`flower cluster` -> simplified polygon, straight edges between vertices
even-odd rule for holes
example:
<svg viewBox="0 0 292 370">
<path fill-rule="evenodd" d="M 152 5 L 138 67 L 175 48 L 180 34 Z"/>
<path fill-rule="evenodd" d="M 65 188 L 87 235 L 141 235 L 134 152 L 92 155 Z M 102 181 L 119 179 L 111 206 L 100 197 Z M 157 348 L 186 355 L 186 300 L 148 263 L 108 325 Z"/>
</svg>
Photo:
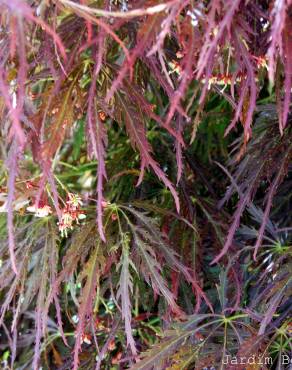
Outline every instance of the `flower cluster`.
<svg viewBox="0 0 292 370">
<path fill-rule="evenodd" d="M 231 85 L 232 83 L 233 76 L 230 74 L 216 74 L 210 76 L 208 82 L 209 87 L 214 84 L 219 85 Z M 175 73 L 179 75 L 181 75 L 182 71 L 182 68 L 178 60 L 171 60 L 168 64 L 170 69 L 169 74 L 171 74 Z M 256 65 L 258 69 L 264 68 L 268 70 L 268 60 L 266 56 L 252 56 L 255 61 Z M 246 74 L 239 73 L 234 81 L 233 80 L 234 83 L 239 82 L 246 78 Z M 177 59 L 181 60 L 184 56 L 184 55 L 183 51 L 178 51 L 176 54 Z M 203 78 L 201 80 L 202 83 L 206 83 L 206 79 L 204 75 L 203 74 Z"/>
<path fill-rule="evenodd" d="M 232 83 L 233 77 L 231 74 L 219 74 L 215 75 L 211 75 L 208 80 L 208 87 L 210 90 L 211 85 L 224 85 L 224 86 L 233 84 Z M 233 81 L 234 83 L 239 82 L 246 78 L 246 75 L 241 73 L 239 73 Z M 206 79 L 204 74 L 203 77 L 201 81 L 202 83 L 206 83 Z"/>
<path fill-rule="evenodd" d="M 266 56 L 253 56 L 253 58 L 254 58 L 256 62 L 257 68 L 264 68 L 268 70 L 268 60 Z"/>
<path fill-rule="evenodd" d="M 72 230 L 74 222 L 76 222 L 76 224 L 79 224 L 79 220 L 83 219 L 86 217 L 84 213 L 80 208 L 82 204 L 81 198 L 77 195 L 72 193 L 68 193 L 67 198 L 67 200 L 65 206 L 62 211 L 61 221 L 58 224 L 59 230 L 61 233 L 62 237 L 67 237 L 68 235 L 68 230 Z"/>
</svg>

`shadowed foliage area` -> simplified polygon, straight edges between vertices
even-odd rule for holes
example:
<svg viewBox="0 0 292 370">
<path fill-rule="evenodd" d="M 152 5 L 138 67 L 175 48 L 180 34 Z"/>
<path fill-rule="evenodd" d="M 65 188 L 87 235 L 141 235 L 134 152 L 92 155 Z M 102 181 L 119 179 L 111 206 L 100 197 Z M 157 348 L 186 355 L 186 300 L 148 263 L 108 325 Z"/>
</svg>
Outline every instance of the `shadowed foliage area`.
<svg viewBox="0 0 292 370">
<path fill-rule="evenodd" d="M 291 126 L 292 48 L 292 0 L 236 0 L 137 0 L 0 0 L 0 354 L 1 368 L 22 370 L 161 369 L 232 370 L 289 369 L 291 354 L 291 172 L 292 138 Z"/>
</svg>

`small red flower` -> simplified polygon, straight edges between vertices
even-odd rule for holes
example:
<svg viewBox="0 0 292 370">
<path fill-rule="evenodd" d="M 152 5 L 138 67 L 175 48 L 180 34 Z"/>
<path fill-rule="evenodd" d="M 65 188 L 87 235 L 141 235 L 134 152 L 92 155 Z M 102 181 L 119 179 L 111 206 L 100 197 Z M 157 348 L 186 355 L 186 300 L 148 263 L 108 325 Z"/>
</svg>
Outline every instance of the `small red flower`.
<svg viewBox="0 0 292 370">
<path fill-rule="evenodd" d="M 116 221 L 118 217 L 116 213 L 112 213 L 111 218 L 112 221 Z"/>
<path fill-rule="evenodd" d="M 88 344 L 89 346 L 92 342 L 92 336 L 89 334 L 83 333 L 81 337 L 81 344 L 84 343 Z"/>
<path fill-rule="evenodd" d="M 27 189 L 29 189 L 36 188 L 36 184 L 35 186 L 34 183 L 32 181 L 28 180 L 25 184 Z"/>
<path fill-rule="evenodd" d="M 111 342 L 110 342 L 108 347 L 109 351 L 113 351 L 116 347 L 115 340 L 113 340 L 115 339 L 111 340 Z"/>
<path fill-rule="evenodd" d="M 106 119 L 106 115 L 103 111 L 99 111 L 101 112 L 98 112 L 99 118 L 103 123 Z"/>
<path fill-rule="evenodd" d="M 110 203 L 104 200 L 102 200 L 101 203 L 102 208 L 105 209 Z"/>
</svg>

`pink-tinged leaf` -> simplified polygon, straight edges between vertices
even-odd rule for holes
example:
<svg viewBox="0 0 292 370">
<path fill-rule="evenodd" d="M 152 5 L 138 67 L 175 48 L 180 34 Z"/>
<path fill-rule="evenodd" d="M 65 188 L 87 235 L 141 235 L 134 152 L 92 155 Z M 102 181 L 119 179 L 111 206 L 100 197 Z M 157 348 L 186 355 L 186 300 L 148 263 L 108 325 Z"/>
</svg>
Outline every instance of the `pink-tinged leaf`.
<svg viewBox="0 0 292 370">
<path fill-rule="evenodd" d="M 178 88 L 174 93 L 170 100 L 170 106 L 166 119 L 165 125 L 168 126 L 172 120 L 173 116 L 177 110 L 177 107 L 180 106 L 180 102 L 182 98 L 183 98 L 191 78 L 192 74 L 193 61 L 194 43 L 194 33 L 192 32 L 190 36 L 190 42 L 189 40 L 190 48 L 189 52 L 185 58 L 186 59 L 185 61 L 184 68 L 180 76 L 180 83 Z"/>
<path fill-rule="evenodd" d="M 287 155 L 286 160 L 283 160 L 277 174 L 276 175 L 269 189 L 266 205 L 261 224 L 260 228 L 258 232 L 258 237 L 256 243 L 254 247 L 254 251 L 253 256 L 254 260 L 256 260 L 257 253 L 262 241 L 267 224 L 269 217 L 270 212 L 272 205 L 273 198 L 277 189 L 278 186 L 282 179 L 284 174 L 286 173 L 285 168 L 287 168 L 289 161 L 289 155 L 288 157 Z"/>
<path fill-rule="evenodd" d="M 131 306 L 132 308 L 130 297 L 133 291 L 133 279 L 130 272 L 130 266 L 134 264 L 131 262 L 128 250 L 128 245 L 124 246 L 122 256 L 117 269 L 121 269 L 119 282 L 118 284 L 117 299 L 121 300 L 122 313 L 122 317 L 125 323 L 125 329 L 127 340 L 127 345 L 130 346 L 131 350 L 134 355 L 137 355 L 137 351 L 132 333 L 131 322 L 132 318 L 131 311 Z"/>
<path fill-rule="evenodd" d="M 49 261 L 51 270 L 51 274 L 50 284 L 51 286 L 55 286 L 57 279 L 58 257 L 58 255 L 57 240 L 52 238 L 50 257 Z M 62 318 L 62 313 L 60 304 L 59 299 L 55 291 L 53 291 L 53 297 L 56 310 L 56 314 L 59 331 L 64 342 L 67 347 L 68 345 L 63 329 Z M 49 295 L 48 298 L 46 302 L 46 307 L 49 307 L 50 303 L 51 303 Z M 48 315 L 48 311 L 46 308 L 42 311 L 44 316 Z M 45 333 L 45 326 L 46 322 L 47 321 L 43 320 L 43 333 Z"/>
<path fill-rule="evenodd" d="M 20 122 L 19 111 L 16 107 L 13 106 L 12 102 L 12 98 L 9 93 L 9 87 L 5 84 L 3 76 L 4 76 L 4 70 L 0 65 L 0 92 L 1 94 L 4 99 L 6 105 L 9 110 L 9 113 L 11 117 L 12 123 L 9 134 L 9 138 L 16 137 L 18 141 L 20 146 L 24 146 L 26 142 L 26 137 Z"/>
<path fill-rule="evenodd" d="M 272 83 L 274 82 L 274 78 L 276 67 L 276 58 L 278 54 L 277 49 L 278 46 L 281 52 L 283 47 L 282 42 L 282 32 L 284 27 L 286 14 L 286 0 L 274 0 L 274 6 L 271 15 L 272 21 L 271 34 L 270 36 L 271 42 L 267 53 L 269 69 L 268 67 L 269 78 Z"/>
<path fill-rule="evenodd" d="M 176 139 L 175 145 L 176 153 L 177 171 L 177 186 L 181 178 L 183 169 L 182 154 L 182 147 L 181 143 L 177 140 Z M 181 133 L 182 133 L 183 129 L 182 124 L 182 120 L 180 116 L 178 119 L 178 132 Z"/>
<path fill-rule="evenodd" d="M 33 11 L 28 4 L 29 3 L 19 0 L 2 0 L 2 1 L 12 13 L 24 18 L 25 19 L 33 22 L 39 25 L 40 26 L 51 36 L 58 47 L 63 58 L 66 60 L 66 53 L 65 48 L 62 43 L 62 42 L 57 34 L 50 28 L 46 22 L 45 22 L 40 18 L 36 17 L 33 13 Z"/>
<path fill-rule="evenodd" d="M 81 300 L 80 306 L 78 312 L 78 319 L 79 319 L 77 327 L 75 334 L 75 341 L 73 363 L 73 370 L 78 370 L 79 358 L 79 353 L 81 349 L 81 344 L 82 336 L 84 332 L 86 322 L 86 318 L 92 313 L 92 304 L 95 297 L 96 289 L 98 281 L 99 263 L 98 256 L 100 248 L 96 247 L 91 256 L 85 267 L 84 273 L 86 280 L 84 287 L 82 289 L 81 296 L 80 300 Z"/>
<path fill-rule="evenodd" d="M 143 57 L 141 58 L 145 64 L 149 67 L 155 78 L 155 79 L 160 85 L 163 88 L 169 99 L 171 99 L 174 94 L 174 90 L 165 79 L 163 75 L 162 75 L 156 60 L 153 56 L 151 57 L 147 57 L 149 58 Z M 177 109 L 177 112 L 185 118 L 187 119 L 188 117 L 184 110 L 183 109 L 179 104 L 176 109 Z"/>
<path fill-rule="evenodd" d="M 127 60 L 130 60 L 130 57 L 129 52 L 124 43 L 117 35 L 112 29 L 109 25 L 100 19 L 98 19 L 85 12 L 81 10 L 75 9 L 75 13 L 84 18 L 87 22 L 92 22 L 90 23 L 95 24 L 98 26 L 107 34 L 111 36 L 121 47 L 125 54 Z"/>
<path fill-rule="evenodd" d="M 47 24 L 47 23 L 38 18 L 31 14 L 27 17 L 39 25 L 51 36 L 58 47 L 63 58 L 66 62 L 67 58 L 66 51 L 64 46 L 60 38 Z"/>
<path fill-rule="evenodd" d="M 285 53 L 284 57 L 285 77 L 284 88 L 285 96 L 284 94 L 283 114 L 279 121 L 280 125 L 280 131 L 282 135 L 287 122 L 288 115 L 290 108 L 291 89 L 292 79 L 292 24 L 291 17 L 287 17 L 286 24 L 283 36 L 283 44 L 284 42 L 283 48 Z"/>
<path fill-rule="evenodd" d="M 107 144 L 107 137 L 105 127 L 98 117 L 96 109 L 96 102 L 94 97 L 96 89 L 96 83 L 97 79 L 101 66 L 102 60 L 102 56 L 101 52 L 104 39 L 104 33 L 99 42 L 99 48 L 100 52 L 96 55 L 96 62 L 93 79 L 90 87 L 88 108 L 87 115 L 87 133 L 89 145 L 89 152 L 91 156 L 96 158 L 98 162 L 97 171 L 97 221 L 99 233 L 102 240 L 105 241 L 105 236 L 103 228 L 102 217 L 103 209 L 102 205 L 103 199 L 103 180 L 107 178 L 106 174 L 105 161 L 105 148 Z"/>
<path fill-rule="evenodd" d="M 231 271 L 233 275 L 236 288 L 236 291 L 235 302 L 232 308 L 231 309 L 232 312 L 238 311 L 242 294 L 241 283 L 241 282 L 238 275 L 238 271 L 233 267 L 231 267 Z"/>
<path fill-rule="evenodd" d="M 243 64 L 246 70 L 247 74 L 247 78 L 250 91 L 249 105 L 246 117 L 245 122 L 243 122 L 244 128 L 244 137 L 247 143 L 251 136 L 251 127 L 253 115 L 254 109 L 255 111 L 257 93 L 256 89 L 255 76 L 252 64 L 249 57 L 248 52 L 244 44 L 240 41 L 238 33 L 235 36 L 236 44 L 243 59 Z"/>
<path fill-rule="evenodd" d="M 156 15 L 149 18 L 150 19 L 150 23 L 147 28 L 143 28 L 143 33 L 137 43 L 135 47 L 132 49 L 127 61 L 125 61 L 119 71 L 117 76 L 113 82 L 105 98 L 106 102 L 109 102 L 112 98 L 117 90 L 120 86 L 127 75 L 128 72 L 130 72 L 130 79 L 131 79 L 133 67 L 138 57 L 143 54 L 143 52 L 147 49 L 147 45 L 153 36 L 153 30 L 157 24 L 158 21 L 160 21 L 160 16 Z"/>
<path fill-rule="evenodd" d="M 238 121 L 243 108 L 244 100 L 246 96 L 248 88 L 248 81 L 246 80 L 245 79 L 242 83 L 239 100 L 236 108 L 234 117 L 231 122 L 226 129 L 225 132 L 224 136 L 226 137 L 230 132 L 236 125 L 237 121 Z"/>
<path fill-rule="evenodd" d="M 147 57 L 151 56 L 163 48 L 164 42 L 166 37 L 170 32 L 171 26 L 179 12 L 186 6 L 189 1 L 187 0 L 186 2 L 186 0 L 181 4 L 175 4 L 172 6 L 168 16 L 164 19 L 162 24 L 161 25 L 162 30 L 161 31 L 157 37 L 157 41 L 156 42 L 148 52 Z"/>
<path fill-rule="evenodd" d="M 41 278 L 38 296 L 37 299 L 37 305 L 35 317 L 35 327 L 36 331 L 35 338 L 34 355 L 33 362 L 33 366 L 32 366 L 34 370 L 38 370 L 39 368 L 40 352 L 42 332 L 43 320 L 44 319 L 43 314 L 43 309 L 46 296 L 46 287 L 48 276 L 48 267 L 44 261 L 44 267 L 42 270 Z M 45 251 L 46 255 L 47 251 Z"/>
<path fill-rule="evenodd" d="M 165 259 L 168 264 L 176 271 L 180 272 L 184 277 L 188 283 L 190 283 L 196 296 L 196 306 L 195 311 L 198 312 L 199 310 L 202 298 L 203 298 L 209 308 L 213 313 L 213 308 L 209 300 L 203 290 L 200 286 L 195 276 L 195 273 L 190 271 L 187 267 L 180 262 L 175 252 L 171 250 L 168 246 L 160 242 L 159 245 L 163 253 Z"/>
<path fill-rule="evenodd" d="M 59 111 L 54 115 L 54 119 L 50 125 L 44 131 L 44 139 L 47 140 L 43 143 L 41 152 L 43 157 L 46 161 L 49 158 L 54 158 L 57 151 L 63 143 L 66 137 L 67 133 L 70 129 L 74 122 L 74 106 L 75 100 L 73 96 L 73 92 L 74 88 L 78 85 L 78 81 L 79 73 L 77 73 L 74 78 L 70 84 L 66 86 L 58 96 L 54 95 L 55 99 L 49 102 L 50 104 L 50 109 L 56 108 Z M 45 107 L 49 109 L 49 106 Z"/>
<path fill-rule="evenodd" d="M 14 231 L 13 218 L 13 206 L 15 187 L 15 182 L 17 174 L 18 168 L 18 162 L 22 153 L 22 148 L 19 144 L 16 139 L 12 142 L 7 161 L 7 166 L 9 170 L 9 175 L 7 187 L 8 188 L 7 203 L 7 220 L 8 234 L 9 250 L 12 268 L 16 275 L 18 272 L 16 262 L 15 251 L 14 253 L 15 247 Z"/>
<path fill-rule="evenodd" d="M 158 115 L 154 113 L 153 109 L 154 107 L 147 101 L 143 95 L 142 91 L 136 86 L 132 84 L 127 81 L 123 81 L 123 85 L 127 91 L 131 94 L 131 100 L 139 106 L 142 112 L 143 111 L 146 115 L 146 116 L 152 119 L 158 123 L 159 125 L 167 130 L 181 146 L 185 147 L 185 145 L 182 136 L 182 130 L 175 130 L 171 125 L 167 125 Z"/>
<path fill-rule="evenodd" d="M 169 75 L 168 71 L 166 67 L 164 54 L 162 50 L 159 50 L 158 52 L 158 56 L 161 67 L 166 80 L 171 88 L 174 90 L 174 86 L 172 81 Z"/>
<path fill-rule="evenodd" d="M 250 200 L 250 192 L 247 192 L 244 196 L 238 203 L 237 208 L 234 214 L 233 215 L 233 221 L 229 229 L 227 237 L 223 248 L 219 254 L 212 260 L 210 264 L 214 264 L 218 262 L 227 252 L 231 246 L 234 238 L 235 232 L 236 232 L 239 225 L 241 216 L 248 203 Z"/>
<path fill-rule="evenodd" d="M 162 267 L 158 260 L 157 261 L 156 255 L 152 247 L 146 242 L 144 242 L 145 233 L 141 229 L 133 227 L 134 241 L 138 248 L 139 255 L 141 258 L 141 262 L 139 268 L 144 277 L 148 284 L 152 286 L 154 293 L 158 294 L 164 297 L 174 313 L 180 315 L 184 314 L 183 313 L 179 306 L 176 304 L 174 295 L 169 289 L 165 280 L 161 273 L 162 271 Z"/>
<path fill-rule="evenodd" d="M 242 83 L 239 102 L 236 109 L 235 115 L 232 121 L 225 131 L 225 137 L 235 125 L 241 113 L 243 122 L 242 122 L 244 129 L 244 139 L 245 145 L 251 136 L 251 127 L 253 115 L 256 106 L 256 102 L 257 92 L 256 87 L 254 70 L 247 51 L 246 47 L 239 37 L 238 34 L 234 34 L 234 38 L 235 50 L 237 54 L 238 63 L 242 70 L 247 72 L 246 79 Z M 247 101 L 248 98 L 248 105 L 247 114 L 245 111 L 245 104 Z"/>
<path fill-rule="evenodd" d="M 269 306 L 262 320 L 261 321 L 260 327 L 258 332 L 258 336 L 263 335 L 267 326 L 272 320 L 275 313 L 283 297 L 283 294 L 286 288 L 287 288 L 288 282 L 285 285 L 280 288 L 272 298 L 269 303 Z"/>
<path fill-rule="evenodd" d="M 146 162 L 145 162 L 144 158 L 141 158 L 140 170 L 140 174 L 136 185 L 137 187 L 141 185 L 140 184 L 142 183 L 144 177 L 145 171 Z"/>
<path fill-rule="evenodd" d="M 87 36 L 87 41 L 90 43 L 92 39 L 92 22 L 91 24 L 90 20 L 86 20 Z M 80 0 L 80 2 L 82 5 L 86 5 L 87 4 L 87 0 Z"/>
<path fill-rule="evenodd" d="M 54 298 L 54 302 L 56 310 L 57 321 L 59 330 L 63 341 L 66 346 L 69 346 L 64 333 L 62 319 L 61 308 L 60 304 L 59 299 L 55 293 L 53 293 Z"/>
<path fill-rule="evenodd" d="M 180 261 L 177 255 L 170 246 L 165 243 L 155 221 L 149 217 L 142 213 L 137 211 L 134 207 L 126 207 L 126 209 L 136 217 L 144 228 L 134 229 L 134 234 L 136 230 L 138 230 L 137 237 L 137 242 L 141 241 L 140 240 L 140 233 L 142 236 L 143 242 L 140 247 L 144 246 L 147 257 L 147 248 L 153 258 L 157 255 L 153 251 L 157 251 L 163 258 L 169 268 L 173 271 L 181 273 L 188 283 L 190 283 L 196 296 L 196 309 L 199 309 L 200 303 L 203 298 L 210 309 L 213 312 L 212 306 L 206 295 L 202 289 L 199 285 L 193 272 L 186 266 Z M 159 269 L 162 267 L 158 264 L 156 267 Z M 192 228 L 194 227 L 191 224 L 188 225 Z M 153 244 L 153 249 L 149 246 Z M 155 291 L 159 294 L 159 289 Z"/>
<path fill-rule="evenodd" d="M 17 37 L 16 23 L 16 19 L 12 14 L 10 22 L 10 33 L 11 31 L 10 40 L 10 53 L 11 59 L 13 59 L 15 55 L 16 51 Z"/>
<path fill-rule="evenodd" d="M 36 284 L 35 288 L 37 292 L 36 307 L 34 316 L 35 322 L 35 342 L 33 364 L 33 369 L 38 370 L 39 366 L 41 351 L 41 338 L 47 334 L 48 318 L 48 311 L 47 306 L 51 303 L 47 294 L 49 286 L 55 283 L 57 271 L 57 255 L 58 251 L 57 246 L 57 237 L 54 231 L 54 226 L 48 222 L 46 230 L 44 229 L 46 235 L 44 247 L 38 261 L 35 273 L 40 277 L 36 279 Z M 60 309 L 57 302 L 56 310 Z M 63 335 L 61 327 L 61 336 Z"/>
<path fill-rule="evenodd" d="M 227 32 L 231 25 L 236 11 L 240 4 L 241 0 L 228 0 L 224 5 L 227 10 L 222 20 L 218 25 L 214 22 L 216 12 L 219 5 L 219 1 L 212 2 L 212 6 L 210 12 L 210 20 L 209 25 L 205 33 L 205 39 L 204 44 L 200 52 L 200 56 L 197 65 L 197 76 L 198 80 L 203 74 L 205 69 L 206 64 L 209 62 L 210 58 L 214 56 L 217 46 L 224 32 Z M 217 25 L 215 34 L 214 31 Z"/>
<path fill-rule="evenodd" d="M 102 214 L 103 192 L 103 179 L 107 178 L 106 174 L 105 163 L 105 147 L 107 144 L 107 140 L 106 131 L 104 126 L 101 121 L 98 121 L 97 130 L 97 135 L 98 165 L 97 174 L 98 172 L 97 187 L 97 193 L 98 197 L 97 202 L 97 221 L 98 225 L 99 233 L 103 241 L 105 241 L 105 237 L 103 229 L 102 218 Z"/>
<path fill-rule="evenodd" d="M 17 23 L 18 39 L 18 47 L 19 65 L 17 77 L 17 91 L 16 104 L 15 111 L 16 109 L 16 114 L 20 122 L 20 117 L 24 106 L 25 88 L 27 69 L 28 68 L 26 60 L 25 39 L 25 33 L 24 26 L 21 20 L 19 18 Z M 22 141 L 21 144 L 25 144 Z"/>
<path fill-rule="evenodd" d="M 126 129 L 131 141 L 133 147 L 139 150 L 141 158 L 141 170 L 142 174 L 138 180 L 141 181 L 145 168 L 152 168 L 154 172 L 157 176 L 164 184 L 170 191 L 174 199 L 178 213 L 180 208 L 179 199 L 176 191 L 174 187 L 166 175 L 153 158 L 151 154 L 152 153 L 152 149 L 147 139 L 144 125 L 143 124 L 143 116 L 132 106 L 130 102 L 126 101 L 124 97 L 118 94 L 117 100 L 122 108 L 124 114 Z"/>
</svg>

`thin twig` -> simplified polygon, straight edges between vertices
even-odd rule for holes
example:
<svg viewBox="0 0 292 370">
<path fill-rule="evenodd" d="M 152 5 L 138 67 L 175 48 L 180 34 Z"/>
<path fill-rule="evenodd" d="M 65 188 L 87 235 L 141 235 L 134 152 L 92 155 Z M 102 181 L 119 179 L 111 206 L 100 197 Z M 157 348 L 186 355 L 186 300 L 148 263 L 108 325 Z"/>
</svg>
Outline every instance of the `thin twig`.
<svg viewBox="0 0 292 370">
<path fill-rule="evenodd" d="M 77 9 L 89 13 L 94 14 L 97 16 L 109 18 L 131 18 L 148 15 L 152 15 L 158 13 L 168 10 L 173 4 L 178 1 L 170 1 L 163 4 L 160 4 L 143 9 L 134 9 L 126 12 L 120 11 L 110 11 L 102 9 L 92 8 L 84 5 L 78 4 L 69 0 L 57 0 L 61 3 L 73 9 Z"/>
</svg>

